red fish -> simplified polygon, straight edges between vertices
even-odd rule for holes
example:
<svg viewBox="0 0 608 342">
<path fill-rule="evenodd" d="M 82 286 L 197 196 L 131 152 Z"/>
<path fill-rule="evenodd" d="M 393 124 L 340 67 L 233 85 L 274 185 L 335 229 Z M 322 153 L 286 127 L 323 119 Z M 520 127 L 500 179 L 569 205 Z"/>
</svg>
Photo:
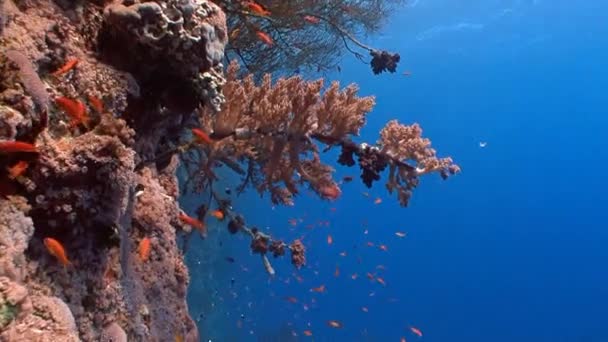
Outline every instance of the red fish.
<svg viewBox="0 0 608 342">
<path fill-rule="evenodd" d="M 271 37 L 266 33 L 261 31 L 256 31 L 256 36 L 264 43 L 269 46 L 272 46 L 274 42 L 273 41 Z"/>
<path fill-rule="evenodd" d="M 212 211 L 211 214 L 213 216 L 217 219 L 221 221 L 223 220 L 225 216 L 222 210 L 217 209 L 217 210 Z"/>
<path fill-rule="evenodd" d="M 302 332 L 304 333 L 303 334 L 306 336 L 311 336 L 313 335 L 311 330 L 306 330 Z"/>
<path fill-rule="evenodd" d="M 39 153 L 35 145 L 28 143 L 17 141 L 0 141 L 0 153 L 16 153 L 20 152 L 35 153 Z"/>
<path fill-rule="evenodd" d="M 88 130 L 89 126 L 89 119 L 86 112 L 86 107 L 82 102 L 64 97 L 57 97 L 55 100 L 56 104 L 71 118 L 70 126 L 74 127 L 82 123 Z"/>
<path fill-rule="evenodd" d="M 27 162 L 23 161 L 19 161 L 19 162 L 8 169 L 10 179 L 14 179 L 18 177 L 23 174 L 28 167 L 29 165 Z"/>
<path fill-rule="evenodd" d="M 325 286 L 326 285 L 321 285 L 318 287 L 313 288 L 310 290 L 311 292 L 324 293 L 326 289 Z"/>
<path fill-rule="evenodd" d="M 78 58 L 69 58 L 64 65 L 54 72 L 53 71 L 52 75 L 57 77 L 68 72 L 76 66 L 78 62 Z"/>
<path fill-rule="evenodd" d="M 65 267 L 71 264 L 67 256 L 64 248 L 60 242 L 52 238 L 46 237 L 43 241 L 49 253 L 52 255 Z"/>
<path fill-rule="evenodd" d="M 139 244 L 138 251 L 141 262 L 146 262 L 149 258 L 151 250 L 151 240 L 147 237 L 146 237 L 141 240 Z"/>
<path fill-rule="evenodd" d="M 327 241 L 328 245 L 331 245 L 333 243 L 333 239 L 331 235 L 328 235 L 327 237 Z"/>
<path fill-rule="evenodd" d="M 322 197 L 331 200 L 336 200 L 341 195 L 341 191 L 339 187 L 334 184 L 330 184 L 332 185 L 327 185 L 323 186 L 319 189 L 319 193 L 320 193 Z"/>
<path fill-rule="evenodd" d="M 209 136 L 209 135 L 200 129 L 196 128 L 193 128 L 192 131 L 197 141 L 201 142 L 212 145 L 214 142 Z"/>
<path fill-rule="evenodd" d="M 180 212 L 179 217 L 180 221 L 185 224 L 190 226 L 198 230 L 204 238 L 206 235 L 206 227 L 204 223 L 194 218 Z"/>
<path fill-rule="evenodd" d="M 263 16 L 268 16 L 272 13 L 271 12 L 265 9 L 259 4 L 255 2 L 251 1 L 252 2 L 247 2 L 246 5 L 253 13 Z"/>
<path fill-rule="evenodd" d="M 415 327 L 411 326 L 410 329 L 411 330 L 413 334 L 417 335 L 418 337 L 422 337 L 423 335 L 421 330 Z"/>
</svg>

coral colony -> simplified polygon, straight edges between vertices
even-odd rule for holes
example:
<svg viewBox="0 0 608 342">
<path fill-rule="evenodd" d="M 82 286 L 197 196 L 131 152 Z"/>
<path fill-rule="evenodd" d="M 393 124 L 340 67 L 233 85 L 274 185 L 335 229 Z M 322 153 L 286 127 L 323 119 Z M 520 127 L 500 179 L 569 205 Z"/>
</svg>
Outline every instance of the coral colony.
<svg viewBox="0 0 608 342">
<path fill-rule="evenodd" d="M 236 61 L 225 65 L 224 49 L 229 39 L 224 11 L 210 0 L 119 1 L 108 4 L 102 1 L 81 2 L 38 0 L 0 0 L 0 340 L 14 341 L 68 341 L 146 341 L 198 341 L 197 327 L 188 312 L 185 297 L 190 278 L 176 236 L 197 231 L 206 235 L 206 220 L 212 215 L 233 234 L 241 233 L 251 238 L 251 253 L 260 255 L 265 271 L 275 274 L 268 255 L 279 257 L 288 254 L 295 268 L 306 264 L 303 241 L 282 242 L 248 224 L 223 196 L 213 190 L 218 165 L 225 165 L 242 176 L 239 193 L 249 187 L 269 196 L 273 204 L 291 205 L 302 187 L 309 187 L 323 199 L 336 200 L 342 192 L 332 177 L 333 169 L 322 161 L 322 153 L 334 147 L 341 149 L 339 164 L 360 167 L 362 180 L 369 188 L 388 167 L 386 187 L 406 207 L 422 175 L 436 172 L 444 178 L 459 171 L 450 158 L 437 158 L 429 140 L 422 138 L 420 126 L 389 122 L 374 145 L 354 142 L 375 102 L 372 97 L 358 97 L 354 84 L 342 89 L 336 81 L 325 88 L 322 80 L 307 81 L 299 77 L 282 78 L 273 82 L 268 74 L 257 83 L 252 75 L 240 78 Z M 194 213 L 183 212 L 178 205 L 180 189 L 176 173 L 181 166 L 187 174 L 183 188 L 212 195 L 212 201 Z M 394 72 L 400 55 L 371 49 L 373 73 Z M 320 19 L 308 15 L 308 23 L 317 25 Z"/>
</svg>

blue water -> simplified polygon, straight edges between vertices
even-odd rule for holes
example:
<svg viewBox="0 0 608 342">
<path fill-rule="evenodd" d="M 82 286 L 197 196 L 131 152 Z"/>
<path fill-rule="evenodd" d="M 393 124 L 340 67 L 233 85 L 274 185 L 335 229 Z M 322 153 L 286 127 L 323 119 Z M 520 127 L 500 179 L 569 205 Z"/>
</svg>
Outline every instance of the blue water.
<svg viewBox="0 0 608 342">
<path fill-rule="evenodd" d="M 250 223 L 288 240 L 304 235 L 309 265 L 297 272 L 285 258 L 272 261 L 278 274 L 272 280 L 263 270 L 259 257 L 250 255 L 248 239 L 229 237 L 223 226 L 212 226 L 208 240 L 195 239 L 187 258 L 192 280 L 189 298 L 191 314 L 199 319 L 202 340 L 220 341 L 398 341 L 403 336 L 409 341 L 580 341 L 591 342 L 608 341 L 608 212 L 606 206 L 608 71 L 608 1 L 563 1 L 415 0 L 395 13 L 382 33 L 367 40 L 374 46 L 402 53 L 399 71 L 411 70 L 410 78 L 399 74 L 372 76 L 369 67 L 346 55 L 341 72 L 330 75 L 344 84 L 358 82 L 362 95 L 377 95 L 377 104 L 360 139 L 375 142 L 378 130 L 390 119 L 420 123 L 440 155 L 451 155 L 464 172 L 444 182 L 436 175 L 424 177 L 408 208 L 400 208 L 379 181 L 370 191 L 356 180 L 343 186 L 343 196 L 334 204 L 303 194 L 292 208 L 271 208 L 268 197 L 262 198 L 252 191 L 235 199 L 233 205 Z M 365 272 L 377 272 L 386 280 L 386 287 L 366 279 Z M 337 177 L 356 174 L 357 170 L 337 166 Z M 365 246 L 368 241 L 387 244 L 388 252 Z M 344 329 L 330 329 L 325 322 L 331 319 L 342 321 Z M 408 330 L 409 325 L 422 329 L 423 337 L 419 339 Z M 311 293 L 309 289 L 325 283 L 325 294 Z M 287 223 L 290 217 L 304 219 L 295 229 Z M 195 199 L 183 198 L 184 208 L 194 209 Z M 330 227 L 304 227 L 328 219 Z M 284 296 L 296 296 L 298 304 L 286 302 Z M 405 239 L 394 236 L 396 230 L 409 233 Z M 236 179 L 226 173 L 223 187 Z M 328 247 L 326 237 L 331 233 L 335 242 Z M 304 337 L 302 331 L 312 330 L 314 337 Z M 376 196 L 384 199 L 380 205 L 372 204 Z M 225 256 L 235 257 L 236 263 L 227 263 Z M 360 277 L 355 281 L 349 277 L 355 271 Z M 334 163 L 334 153 L 325 159 Z M 333 277 L 337 265 L 341 275 Z M 303 278 L 299 284 L 293 273 Z M 381 264 L 385 271 L 374 269 Z"/>
</svg>

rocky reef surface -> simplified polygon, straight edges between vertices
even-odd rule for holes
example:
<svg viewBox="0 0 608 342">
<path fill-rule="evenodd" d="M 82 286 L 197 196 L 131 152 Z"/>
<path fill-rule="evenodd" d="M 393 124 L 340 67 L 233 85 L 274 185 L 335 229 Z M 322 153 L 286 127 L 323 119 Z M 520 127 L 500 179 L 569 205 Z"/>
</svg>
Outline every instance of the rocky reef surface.
<svg viewBox="0 0 608 342">
<path fill-rule="evenodd" d="M 166 151 L 177 142 L 184 125 L 192 120 L 193 108 L 205 107 L 215 111 L 223 102 L 223 50 L 227 39 L 224 13 L 215 5 L 207 0 L 129 1 L 108 3 L 100 1 L 0 0 L 0 341 L 162 341 L 198 341 L 197 329 L 188 312 L 185 300 L 189 276 L 176 240 L 176 230 L 180 229 L 176 171 L 179 165 L 178 157 Z M 65 266 L 47 250 L 46 237 L 60 242 L 69 261 Z M 143 239 L 149 242 L 149 253 L 143 258 L 140 243 Z M 14 142 L 36 147 L 26 151 Z"/>
</svg>

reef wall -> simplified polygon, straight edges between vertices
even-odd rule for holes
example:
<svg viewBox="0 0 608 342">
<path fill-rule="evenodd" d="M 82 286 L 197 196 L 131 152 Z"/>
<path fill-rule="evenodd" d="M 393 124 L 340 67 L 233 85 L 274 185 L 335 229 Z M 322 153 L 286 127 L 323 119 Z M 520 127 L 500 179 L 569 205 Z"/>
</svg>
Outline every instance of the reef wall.
<svg viewBox="0 0 608 342">
<path fill-rule="evenodd" d="M 126 341 L 172 341 L 178 338 L 198 342 L 196 326 L 189 315 L 185 301 L 189 276 L 176 242 L 176 230 L 180 229 L 177 179 L 178 157 L 168 152 L 175 146 L 185 125 L 193 120 L 193 109 L 203 106 L 215 111 L 224 101 L 221 91 L 223 50 L 227 40 L 224 14 L 217 6 L 207 0 L 131 1 L 106 3 L 101 1 L 0 0 L 0 341 Z M 44 242 L 48 237 L 60 242 L 69 262 L 63 265 Z"/>
</svg>

